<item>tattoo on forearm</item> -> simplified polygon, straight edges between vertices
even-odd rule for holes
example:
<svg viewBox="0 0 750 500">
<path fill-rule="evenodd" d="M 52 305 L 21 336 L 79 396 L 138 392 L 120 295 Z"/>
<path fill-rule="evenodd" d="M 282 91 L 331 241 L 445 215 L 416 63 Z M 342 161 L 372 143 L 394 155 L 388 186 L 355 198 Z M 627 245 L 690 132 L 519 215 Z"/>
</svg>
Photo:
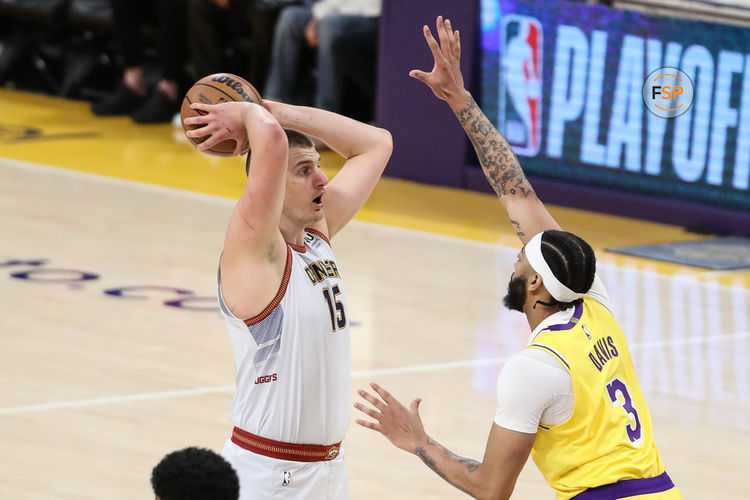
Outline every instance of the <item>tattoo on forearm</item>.
<svg viewBox="0 0 750 500">
<path fill-rule="evenodd" d="M 473 472 L 477 470 L 481 465 L 482 464 L 472 459 L 465 458 L 461 458 L 459 461 L 460 463 L 464 463 L 466 464 L 466 468 L 468 472 Z"/>
<path fill-rule="evenodd" d="M 428 436 L 428 443 L 434 445 L 438 447 L 449 456 L 460 463 L 467 463 L 467 469 L 469 472 L 473 472 L 481 466 L 481 463 L 471 459 L 461 457 L 446 448 L 445 447 Z"/>
<path fill-rule="evenodd" d="M 465 493 L 470 494 L 470 492 L 466 490 L 462 487 L 456 483 L 450 480 L 439 468 L 433 459 L 429 455 L 424 448 L 420 446 L 416 448 L 415 452 L 425 464 L 442 478 L 449 483 L 455 487 L 459 489 Z"/>
<path fill-rule="evenodd" d="M 446 481 L 455 487 L 468 494 L 472 494 L 459 484 L 452 480 L 440 469 L 435 461 L 424 448 L 420 446 L 416 448 L 415 452 L 426 465 Z M 477 470 L 481 465 L 481 463 L 471 459 L 460 457 L 430 438 L 428 438 L 428 443 L 437 446 L 448 455 L 460 463 L 466 465 L 467 472 L 471 473 Z"/>
<path fill-rule="evenodd" d="M 499 197 L 508 196 L 517 196 L 526 197 L 535 194 L 533 189 L 523 173 L 519 162 L 508 143 L 484 114 L 473 99 L 469 98 L 466 107 L 458 112 L 458 118 L 472 143 L 488 180 Z"/>
<path fill-rule="evenodd" d="M 518 221 L 511 219 L 510 221 L 513 226 L 514 226 L 517 236 L 521 237 L 525 235 L 525 234 L 521 229 L 520 223 Z"/>
</svg>

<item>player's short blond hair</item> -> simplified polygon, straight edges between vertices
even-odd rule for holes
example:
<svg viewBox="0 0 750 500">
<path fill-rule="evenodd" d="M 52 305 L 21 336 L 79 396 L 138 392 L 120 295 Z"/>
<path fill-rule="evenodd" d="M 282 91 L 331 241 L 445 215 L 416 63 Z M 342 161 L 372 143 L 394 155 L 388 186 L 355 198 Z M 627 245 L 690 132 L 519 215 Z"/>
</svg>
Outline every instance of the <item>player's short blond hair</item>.
<svg viewBox="0 0 750 500">
<path fill-rule="evenodd" d="M 314 147 L 314 143 L 310 137 L 300 132 L 294 130 L 288 129 L 283 129 L 287 137 L 288 143 L 288 148 L 299 147 L 305 148 L 310 147 Z M 249 171 L 250 160 L 251 156 L 251 151 L 248 151 L 246 159 L 246 176 Z"/>
</svg>

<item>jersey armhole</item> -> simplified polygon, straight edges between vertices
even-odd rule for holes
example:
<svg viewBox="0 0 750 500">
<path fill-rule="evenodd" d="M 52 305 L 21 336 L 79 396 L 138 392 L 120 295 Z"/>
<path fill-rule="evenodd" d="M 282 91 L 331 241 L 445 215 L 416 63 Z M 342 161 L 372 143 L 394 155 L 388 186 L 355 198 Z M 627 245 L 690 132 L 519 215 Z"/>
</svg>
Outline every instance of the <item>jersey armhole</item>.
<svg viewBox="0 0 750 500">
<path fill-rule="evenodd" d="M 246 326 L 250 326 L 260 322 L 270 315 L 272 311 L 276 308 L 283 298 L 287 290 L 291 275 L 293 259 L 292 256 L 292 250 L 289 244 L 286 244 L 287 250 L 286 262 L 281 282 L 276 294 L 269 304 L 259 314 L 247 319 L 240 319 L 230 311 L 224 299 L 221 283 L 221 273 L 219 264 L 218 281 L 218 289 L 220 306 L 226 315 L 243 322 Z"/>
<path fill-rule="evenodd" d="M 276 308 L 283 298 L 288 287 L 290 279 L 292 267 L 292 252 L 291 248 L 287 243 L 287 257 L 282 280 L 276 295 L 265 309 L 257 315 L 242 321 L 248 326 L 256 324 L 263 320 Z"/>
</svg>

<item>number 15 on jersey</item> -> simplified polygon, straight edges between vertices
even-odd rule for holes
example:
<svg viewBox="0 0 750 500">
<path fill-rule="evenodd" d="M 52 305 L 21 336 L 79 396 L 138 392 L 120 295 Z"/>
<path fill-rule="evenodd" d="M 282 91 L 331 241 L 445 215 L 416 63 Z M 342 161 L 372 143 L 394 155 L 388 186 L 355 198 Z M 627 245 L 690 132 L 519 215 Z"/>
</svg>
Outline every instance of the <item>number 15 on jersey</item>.
<svg viewBox="0 0 750 500">
<path fill-rule="evenodd" d="M 330 288 L 323 288 L 323 294 L 329 310 L 331 320 L 332 332 L 340 331 L 344 329 L 347 323 L 344 305 L 338 298 L 341 292 L 338 285 L 335 285 Z"/>
</svg>

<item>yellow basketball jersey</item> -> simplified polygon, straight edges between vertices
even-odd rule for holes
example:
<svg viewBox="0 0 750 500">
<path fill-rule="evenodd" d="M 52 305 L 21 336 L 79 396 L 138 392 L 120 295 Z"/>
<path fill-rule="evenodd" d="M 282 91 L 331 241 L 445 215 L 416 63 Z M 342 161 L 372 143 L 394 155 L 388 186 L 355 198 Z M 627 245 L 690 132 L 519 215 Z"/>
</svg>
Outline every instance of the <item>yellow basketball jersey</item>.
<svg viewBox="0 0 750 500">
<path fill-rule="evenodd" d="M 637 380 L 624 333 L 611 313 L 597 301 L 585 296 L 582 304 L 577 305 L 571 321 L 567 324 L 550 326 L 542 330 L 528 346 L 553 353 L 571 375 L 574 391 L 574 407 L 572 415 L 565 423 L 547 428 L 540 425 L 532 452 L 532 457 L 548 483 L 557 491 L 557 499 L 568 499 L 587 489 L 627 479 L 655 477 L 665 471 L 653 439 L 651 418 Z"/>
</svg>

